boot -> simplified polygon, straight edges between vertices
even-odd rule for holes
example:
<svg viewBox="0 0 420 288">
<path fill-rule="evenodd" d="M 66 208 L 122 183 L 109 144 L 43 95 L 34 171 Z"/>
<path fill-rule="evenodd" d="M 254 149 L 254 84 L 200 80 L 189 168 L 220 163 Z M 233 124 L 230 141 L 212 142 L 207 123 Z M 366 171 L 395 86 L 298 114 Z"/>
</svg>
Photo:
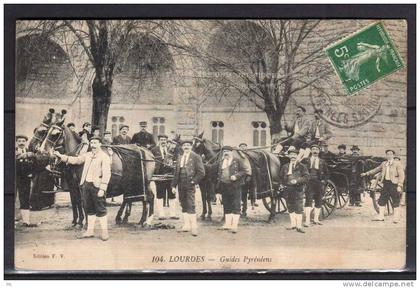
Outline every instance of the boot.
<svg viewBox="0 0 420 288">
<path fill-rule="evenodd" d="M 232 228 L 233 214 L 225 214 L 225 224 L 221 227 L 217 229 L 219 230 L 230 230 Z"/>
<path fill-rule="evenodd" d="M 170 219 L 178 220 L 180 218 L 176 216 L 177 207 L 177 203 L 176 199 L 169 199 L 169 215 Z"/>
<path fill-rule="evenodd" d="M 85 232 L 81 235 L 76 238 L 80 239 L 86 238 L 90 238 L 94 237 L 94 230 L 96 219 L 96 215 L 88 215 L 88 226 L 86 232 Z"/>
<path fill-rule="evenodd" d="M 37 227 L 37 225 L 35 224 L 31 224 L 30 221 L 30 210 L 28 209 L 21 209 L 20 212 L 21 212 L 22 220 L 22 225 L 25 227 Z"/>
<path fill-rule="evenodd" d="M 398 207 L 394 208 L 394 216 L 393 223 L 398 224 L 400 220 L 400 209 L 401 208 Z"/>
<path fill-rule="evenodd" d="M 303 215 L 301 214 L 296 214 L 296 231 L 300 233 L 305 233 L 305 232 L 302 228 L 302 221 Z"/>
<path fill-rule="evenodd" d="M 291 230 L 296 229 L 296 214 L 294 213 L 289 213 L 290 221 L 290 227 L 286 228 L 287 230 Z"/>
<path fill-rule="evenodd" d="M 157 199 L 156 206 L 157 211 L 158 215 L 158 219 L 161 220 L 165 220 L 164 206 L 163 205 L 162 199 Z"/>
<path fill-rule="evenodd" d="M 180 231 L 178 232 L 187 232 L 191 230 L 191 226 L 189 218 L 189 214 L 187 213 L 182 213 L 183 217 L 184 224 L 183 225 Z"/>
<path fill-rule="evenodd" d="M 196 214 L 190 214 L 187 216 L 189 216 L 191 228 L 191 232 L 192 236 L 196 237 L 197 235 L 198 237 L 198 230 L 197 219 Z"/>
<path fill-rule="evenodd" d="M 102 234 L 101 233 L 101 238 L 103 241 L 107 241 L 109 239 L 108 228 L 107 220 L 107 216 L 102 216 L 104 217 L 98 217 L 101 228 Z"/>
<path fill-rule="evenodd" d="M 314 213 L 314 223 L 318 225 L 323 225 L 320 221 L 319 219 L 320 213 L 321 208 L 315 208 Z"/>
<path fill-rule="evenodd" d="M 379 214 L 373 219 L 371 220 L 374 221 L 384 221 L 385 206 L 379 206 Z"/>
<path fill-rule="evenodd" d="M 304 227 L 308 227 L 310 226 L 310 222 L 312 207 L 306 207 L 304 208 L 305 212 L 305 220 Z"/>
<path fill-rule="evenodd" d="M 241 214 L 230 214 L 232 219 L 232 221 L 231 232 L 235 234 L 236 233 L 238 232 L 238 226 L 240 215 Z"/>
</svg>

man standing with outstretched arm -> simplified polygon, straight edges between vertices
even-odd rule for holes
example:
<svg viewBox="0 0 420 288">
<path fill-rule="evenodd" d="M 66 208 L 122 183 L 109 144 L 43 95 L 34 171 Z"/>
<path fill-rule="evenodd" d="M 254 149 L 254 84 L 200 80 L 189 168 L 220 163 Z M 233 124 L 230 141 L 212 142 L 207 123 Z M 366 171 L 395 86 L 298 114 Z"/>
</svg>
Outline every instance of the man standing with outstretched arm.
<svg viewBox="0 0 420 288">
<path fill-rule="evenodd" d="M 383 190 L 378 201 L 379 209 L 379 215 L 375 218 L 371 221 L 384 221 L 384 217 L 385 207 L 390 198 L 393 200 L 392 205 L 394 209 L 394 219 L 393 221 L 396 225 L 400 220 L 400 200 L 405 177 L 404 169 L 400 161 L 395 160 L 395 151 L 391 149 L 385 150 L 387 161 L 382 162 L 380 166 L 369 171 L 361 174 L 362 177 L 377 174 L 375 173 L 381 172 L 380 180 L 383 184 Z"/>
<path fill-rule="evenodd" d="M 192 146 L 192 140 L 184 140 L 182 143 L 182 147 L 183 153 L 178 160 L 176 166 L 173 180 L 171 184 L 173 193 L 176 193 L 176 187 L 178 187 L 178 195 L 182 209 L 182 213 L 184 221 L 183 227 L 181 228 L 180 232 L 186 232 L 191 231 L 193 236 L 198 236 L 198 231 L 195 206 L 195 187 L 205 175 L 204 164 L 203 166 L 202 158 L 191 150 Z"/>
<path fill-rule="evenodd" d="M 110 158 L 101 148 L 101 138 L 99 137 L 93 136 L 90 140 L 91 151 L 77 157 L 63 155 L 57 151 L 53 153 L 64 162 L 74 165 L 84 164 L 80 184 L 83 191 L 84 199 L 84 206 L 88 215 L 88 224 L 87 231 L 78 238 L 90 238 L 94 237 L 94 230 L 96 218 L 100 219 L 99 220 L 102 232 L 101 239 L 105 241 L 109 240 L 107 221 L 106 197 L 105 193 L 107 189 L 111 176 L 111 162 Z"/>
</svg>

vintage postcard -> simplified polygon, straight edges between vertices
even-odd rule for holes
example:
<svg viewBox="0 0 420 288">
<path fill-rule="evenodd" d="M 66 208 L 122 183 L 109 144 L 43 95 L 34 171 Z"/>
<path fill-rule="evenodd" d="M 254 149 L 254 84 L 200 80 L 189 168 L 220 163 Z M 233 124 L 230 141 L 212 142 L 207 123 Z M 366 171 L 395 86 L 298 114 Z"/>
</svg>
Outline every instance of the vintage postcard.
<svg viewBox="0 0 420 288">
<path fill-rule="evenodd" d="M 139 20 L 59 20 L 17 20 L 16 25 L 15 93 L 16 107 L 16 149 L 14 257 L 16 271 L 92 271 L 103 270 L 145 272 L 149 271 L 214 271 L 314 269 L 401 270 L 406 265 L 407 118 L 407 22 L 403 19 L 345 19 Z"/>
</svg>

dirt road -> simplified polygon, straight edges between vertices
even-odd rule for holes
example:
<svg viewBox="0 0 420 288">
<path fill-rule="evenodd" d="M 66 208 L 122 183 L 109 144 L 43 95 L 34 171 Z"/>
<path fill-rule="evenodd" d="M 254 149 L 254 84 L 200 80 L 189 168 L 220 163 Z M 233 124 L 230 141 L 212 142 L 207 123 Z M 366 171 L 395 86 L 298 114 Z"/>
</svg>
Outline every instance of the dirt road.
<svg viewBox="0 0 420 288">
<path fill-rule="evenodd" d="M 57 270 L 91 269 L 95 270 L 110 269 L 139 270 L 164 269 L 352 269 L 397 269 L 403 267 L 405 260 L 405 216 L 399 224 L 393 224 L 391 218 L 387 217 L 385 222 L 371 222 L 374 212 L 369 198 L 365 198 L 363 207 L 349 207 L 337 210 L 327 219 L 323 221 L 324 225 L 306 228 L 306 234 L 285 230 L 289 223 L 287 214 L 277 216 L 275 223 L 267 224 L 268 212 L 259 201 L 259 207 L 249 211 L 248 219 L 241 219 L 238 235 L 216 229 L 221 226 L 222 208 L 220 204 L 214 205 L 213 221 L 199 221 L 200 233 L 199 237 L 193 237 L 188 233 L 179 233 L 174 229 L 149 230 L 135 226 L 140 218 L 141 205 L 134 205 L 129 225 L 121 226 L 115 225 L 114 220 L 118 206 L 109 207 L 109 217 L 110 241 L 103 242 L 99 238 L 79 240 L 75 238 L 80 231 L 64 228 L 71 222 L 71 209 L 67 207 L 55 208 L 33 213 L 32 220 L 42 224 L 37 228 L 16 228 L 16 267 L 21 268 Z M 154 223 L 160 222 L 174 225 L 179 229 L 182 220 L 155 220 Z M 100 233 L 98 223 L 95 230 L 98 237 Z M 406 215 L 404 207 L 402 213 Z"/>
</svg>

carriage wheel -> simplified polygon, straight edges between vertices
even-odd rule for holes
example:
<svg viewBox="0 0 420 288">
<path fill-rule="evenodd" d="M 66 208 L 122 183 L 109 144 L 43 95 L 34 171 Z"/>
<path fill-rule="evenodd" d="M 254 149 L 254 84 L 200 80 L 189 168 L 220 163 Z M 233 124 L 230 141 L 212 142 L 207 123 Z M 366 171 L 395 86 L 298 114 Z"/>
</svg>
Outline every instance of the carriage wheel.
<svg viewBox="0 0 420 288">
<path fill-rule="evenodd" d="M 324 190 L 324 195 L 322 199 L 322 206 L 320 215 L 321 219 L 324 219 L 331 215 L 333 211 L 337 208 L 339 202 L 338 200 L 339 196 L 337 187 L 336 186 L 332 181 L 328 180 L 326 183 Z"/>
<path fill-rule="evenodd" d="M 287 208 L 286 199 L 282 197 L 277 193 L 275 194 L 278 195 L 274 198 L 276 206 L 275 209 L 275 213 L 278 214 L 282 214 L 286 212 L 287 210 Z M 270 213 L 271 211 L 271 197 L 266 197 L 262 199 L 262 200 L 265 207 Z"/>
<path fill-rule="evenodd" d="M 338 202 L 337 209 L 343 208 L 348 202 L 349 200 L 349 191 L 346 187 L 345 189 L 340 189 L 338 192 Z"/>
</svg>

